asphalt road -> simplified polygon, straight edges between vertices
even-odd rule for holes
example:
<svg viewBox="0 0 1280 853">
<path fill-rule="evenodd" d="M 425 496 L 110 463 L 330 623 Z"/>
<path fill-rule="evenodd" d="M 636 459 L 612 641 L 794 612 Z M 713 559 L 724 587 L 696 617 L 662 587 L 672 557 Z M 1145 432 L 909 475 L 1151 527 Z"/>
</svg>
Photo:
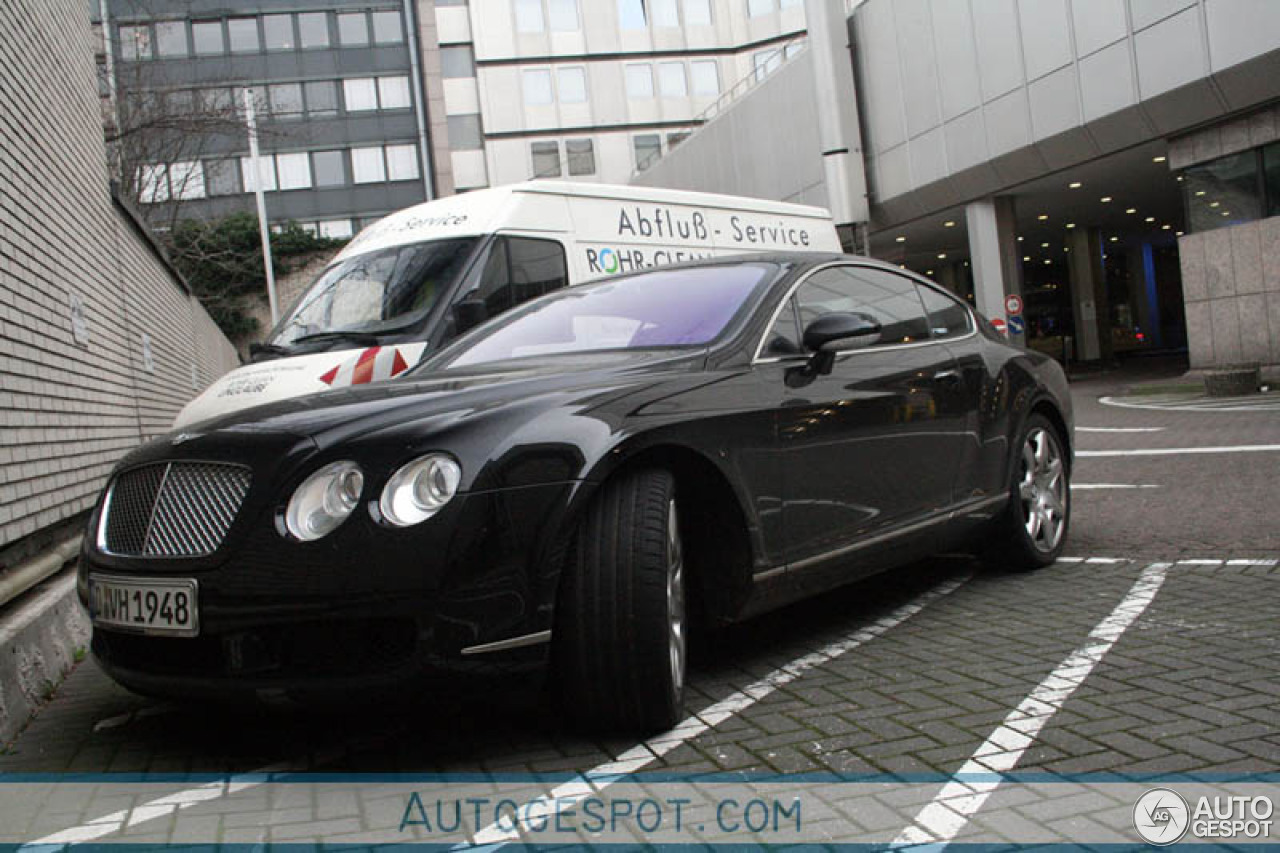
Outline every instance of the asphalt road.
<svg viewBox="0 0 1280 853">
<path fill-rule="evenodd" d="M 976 769 L 1067 774 L 1272 773 L 1280 771 L 1280 676 L 1273 662 L 1280 643 L 1280 525 L 1276 524 L 1280 474 L 1280 414 L 1273 410 L 1198 411 L 1106 405 L 1118 389 L 1101 380 L 1075 384 L 1077 449 L 1068 558 L 1031 575 L 992 571 L 963 556 L 940 557 L 718 633 L 692 659 L 690 719 L 673 733 L 644 743 L 574 734 L 539 698 L 431 696 L 405 708 L 355 707 L 321 715 L 276 709 L 235 712 L 158 702 L 118 689 L 88 659 L 74 671 L 31 725 L 0 756 L 0 773 L 240 773 L 261 769 L 380 773 L 577 773 L 591 770 L 755 773 L 928 774 L 946 777 Z M 30 840 L 72 831 L 97 840 L 167 841 L 201 832 L 211 840 L 252 842 L 360 837 L 379 821 L 356 799 L 287 808 L 265 799 L 222 798 L 138 812 L 100 792 L 69 807 L 31 807 L 2 840 Z M 986 815 L 1009 807 L 998 791 L 990 800 L 972 798 L 942 826 L 911 803 L 885 818 L 881 832 L 918 832 L 924 840 L 975 837 Z M 1037 823 L 1079 826 L 1080 806 L 1049 802 Z M 826 837 L 840 837 L 846 825 L 836 821 Z"/>
</svg>

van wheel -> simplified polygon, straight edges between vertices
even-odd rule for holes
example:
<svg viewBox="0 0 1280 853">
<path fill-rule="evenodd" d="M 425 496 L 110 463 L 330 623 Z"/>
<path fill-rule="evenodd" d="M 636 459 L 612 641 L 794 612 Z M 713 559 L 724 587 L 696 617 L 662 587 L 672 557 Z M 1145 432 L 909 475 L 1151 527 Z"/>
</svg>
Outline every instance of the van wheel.
<svg viewBox="0 0 1280 853">
<path fill-rule="evenodd" d="M 685 688 L 688 630 L 684 552 L 680 536 L 673 475 L 663 469 L 645 469 L 626 474 L 606 484 L 577 530 L 559 592 L 554 632 L 556 676 L 563 710 L 580 725 L 594 729 L 647 733 L 670 729 L 681 717 Z"/>
<path fill-rule="evenodd" d="M 1003 514 L 995 523 L 997 528 L 987 558 L 996 567 L 1017 570 L 1031 570 L 1052 564 L 1061 554 L 1066 541 L 1070 518 L 1070 476 L 1062 441 L 1053 425 L 1043 416 L 1035 414 L 1027 419 L 1015 446 L 1019 450 L 1012 464 L 1009 502 Z"/>
</svg>

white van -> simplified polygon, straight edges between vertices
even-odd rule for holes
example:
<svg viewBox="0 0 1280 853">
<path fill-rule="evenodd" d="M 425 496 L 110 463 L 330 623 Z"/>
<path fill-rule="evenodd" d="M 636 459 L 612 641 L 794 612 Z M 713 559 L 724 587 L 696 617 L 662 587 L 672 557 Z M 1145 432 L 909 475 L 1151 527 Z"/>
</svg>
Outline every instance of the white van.
<svg viewBox="0 0 1280 853">
<path fill-rule="evenodd" d="M 540 294 L 608 275 L 705 257 L 756 251 L 841 251 L 840 243 L 828 211 L 819 208 L 722 195 L 621 186 L 559 182 L 532 182 L 481 190 L 425 203 L 390 215 L 362 230 L 285 313 L 264 344 L 254 348 L 253 363 L 227 373 L 182 409 L 173 426 L 179 428 L 238 409 L 335 388 L 389 379 L 417 364 L 423 355 L 482 321 Z"/>
</svg>

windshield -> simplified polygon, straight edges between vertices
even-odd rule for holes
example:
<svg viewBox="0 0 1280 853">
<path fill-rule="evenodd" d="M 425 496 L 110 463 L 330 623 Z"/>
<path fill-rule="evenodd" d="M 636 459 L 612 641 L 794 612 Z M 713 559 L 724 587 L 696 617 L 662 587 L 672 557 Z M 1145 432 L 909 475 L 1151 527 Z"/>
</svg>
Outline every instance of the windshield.
<svg viewBox="0 0 1280 853">
<path fill-rule="evenodd" d="M 306 336 L 326 332 L 358 332 L 373 334 L 400 331 L 425 316 L 459 274 L 479 237 L 428 242 L 385 249 L 355 256 L 327 269 L 297 301 L 269 339 L 269 344 L 287 346 Z"/>
<path fill-rule="evenodd" d="M 530 302 L 443 352 L 424 369 L 437 369 L 545 355 L 591 351 L 700 346 L 717 338 L 758 291 L 772 267 L 764 264 L 736 264 L 658 271 L 564 290 Z"/>
</svg>

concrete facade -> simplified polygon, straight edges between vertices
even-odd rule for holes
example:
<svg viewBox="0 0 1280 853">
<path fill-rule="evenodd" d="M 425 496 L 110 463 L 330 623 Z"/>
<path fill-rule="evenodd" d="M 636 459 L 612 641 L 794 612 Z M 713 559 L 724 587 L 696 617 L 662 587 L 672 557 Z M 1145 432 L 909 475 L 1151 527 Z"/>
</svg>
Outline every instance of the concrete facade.
<svg viewBox="0 0 1280 853">
<path fill-rule="evenodd" d="M 0 0 L 0 134 L 4 155 L 0 160 L 0 419 L 0 549 L 89 509 L 114 461 L 141 441 L 165 432 L 184 401 L 238 363 L 233 348 L 162 258 L 128 211 L 112 201 L 95 78 L 90 24 L 82 2 L 54 0 L 33 5 L 15 0 Z"/>
</svg>

